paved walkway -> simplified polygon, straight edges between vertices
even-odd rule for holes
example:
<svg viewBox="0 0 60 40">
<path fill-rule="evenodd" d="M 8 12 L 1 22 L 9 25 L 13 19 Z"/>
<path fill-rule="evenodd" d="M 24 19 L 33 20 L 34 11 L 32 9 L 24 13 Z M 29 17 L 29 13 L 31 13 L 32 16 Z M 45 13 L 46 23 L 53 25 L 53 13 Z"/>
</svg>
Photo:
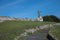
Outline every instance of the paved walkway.
<svg viewBox="0 0 60 40">
<path fill-rule="evenodd" d="M 30 36 L 25 38 L 25 40 L 49 40 L 47 38 L 47 34 L 45 33 L 41 33 L 39 34 L 34 34 Z"/>
<path fill-rule="evenodd" d="M 53 25 L 43 25 L 35 28 L 27 29 L 26 29 L 24 33 L 20 34 L 20 35 L 15 37 L 14 40 L 18 40 L 20 37 L 27 36 L 28 33 L 31 33 L 33 34 L 33 35 L 29 37 L 25 38 L 25 40 L 48 40 L 45 38 L 44 37 L 48 36 L 44 33 L 38 34 L 34 34 L 33 33 L 39 30 L 39 29 L 50 28 L 48 27 Z M 42 30 L 45 32 L 47 30 Z"/>
</svg>

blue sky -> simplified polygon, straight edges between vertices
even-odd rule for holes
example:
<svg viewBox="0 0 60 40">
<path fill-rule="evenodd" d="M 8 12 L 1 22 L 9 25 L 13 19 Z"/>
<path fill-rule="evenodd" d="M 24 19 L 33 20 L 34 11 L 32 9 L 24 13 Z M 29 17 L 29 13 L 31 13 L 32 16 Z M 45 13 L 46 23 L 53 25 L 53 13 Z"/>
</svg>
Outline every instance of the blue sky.
<svg viewBox="0 0 60 40">
<path fill-rule="evenodd" d="M 19 18 L 26 18 L 24 17 L 31 18 L 37 18 L 37 11 L 40 10 L 41 14 L 41 16 L 50 15 L 54 15 L 60 18 L 60 0 L 0 0 L 0 16 L 7 16 Z"/>
</svg>

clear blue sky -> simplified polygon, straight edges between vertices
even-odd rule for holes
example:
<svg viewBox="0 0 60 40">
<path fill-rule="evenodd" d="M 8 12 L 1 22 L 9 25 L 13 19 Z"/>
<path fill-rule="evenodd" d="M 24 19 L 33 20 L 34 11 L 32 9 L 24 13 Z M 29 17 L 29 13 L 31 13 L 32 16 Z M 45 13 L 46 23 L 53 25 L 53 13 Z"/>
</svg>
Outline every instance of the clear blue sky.
<svg viewBox="0 0 60 40">
<path fill-rule="evenodd" d="M 50 15 L 54 15 L 60 18 L 60 0 L 0 0 L 0 16 L 7 16 L 14 17 L 23 18 L 27 17 L 28 18 L 37 18 L 37 11 L 40 10 L 41 12 L 41 16 Z"/>
</svg>

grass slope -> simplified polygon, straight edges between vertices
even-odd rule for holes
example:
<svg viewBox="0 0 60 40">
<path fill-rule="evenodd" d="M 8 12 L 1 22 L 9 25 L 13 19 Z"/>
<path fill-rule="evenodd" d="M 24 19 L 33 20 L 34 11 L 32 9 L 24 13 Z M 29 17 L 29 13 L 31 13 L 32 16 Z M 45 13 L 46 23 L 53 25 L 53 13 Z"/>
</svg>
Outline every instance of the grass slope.
<svg viewBox="0 0 60 40">
<path fill-rule="evenodd" d="M 55 25 L 53 26 L 55 27 L 51 28 L 51 32 L 57 40 L 60 40 L 60 25 Z"/>
<path fill-rule="evenodd" d="M 24 32 L 24 29 L 33 28 L 37 26 L 43 25 L 44 24 L 48 24 L 49 23 L 50 25 L 50 22 L 38 22 L 26 21 L 6 21 L 1 23 L 0 24 L 0 40 L 13 40 L 13 38 L 14 38 L 21 33 Z"/>
</svg>

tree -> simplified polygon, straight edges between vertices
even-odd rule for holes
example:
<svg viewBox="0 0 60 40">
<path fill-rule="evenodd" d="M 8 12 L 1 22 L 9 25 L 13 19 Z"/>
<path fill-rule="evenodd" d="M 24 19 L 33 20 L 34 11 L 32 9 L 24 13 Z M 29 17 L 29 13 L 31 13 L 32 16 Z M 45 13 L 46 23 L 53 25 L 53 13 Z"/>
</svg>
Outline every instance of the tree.
<svg viewBox="0 0 60 40">
<path fill-rule="evenodd" d="M 44 21 L 55 22 L 60 22 L 60 19 L 57 17 L 53 15 L 49 15 L 51 16 L 45 16 L 43 17 Z"/>
</svg>

